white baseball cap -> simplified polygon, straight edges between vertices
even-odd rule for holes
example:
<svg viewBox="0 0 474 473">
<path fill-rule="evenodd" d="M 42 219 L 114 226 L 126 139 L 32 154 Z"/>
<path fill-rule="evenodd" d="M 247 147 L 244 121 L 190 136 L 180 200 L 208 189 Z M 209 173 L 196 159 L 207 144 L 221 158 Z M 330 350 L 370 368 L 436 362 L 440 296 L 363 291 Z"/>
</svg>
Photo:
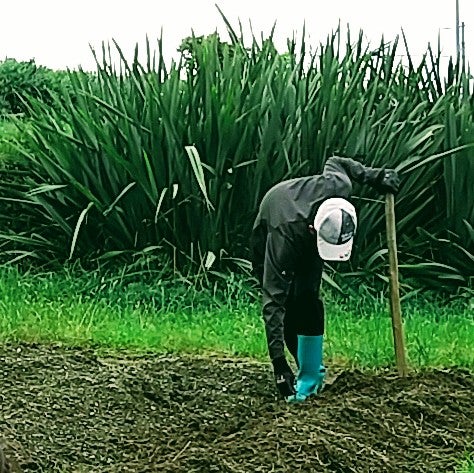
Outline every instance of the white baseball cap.
<svg viewBox="0 0 474 473">
<path fill-rule="evenodd" d="M 329 198 L 321 204 L 316 214 L 314 221 L 314 228 L 317 233 L 317 240 L 318 252 L 323 260 L 332 261 L 346 261 L 350 259 L 353 243 L 353 241 L 357 226 L 357 216 L 354 206 L 349 202 L 342 198 Z"/>
</svg>

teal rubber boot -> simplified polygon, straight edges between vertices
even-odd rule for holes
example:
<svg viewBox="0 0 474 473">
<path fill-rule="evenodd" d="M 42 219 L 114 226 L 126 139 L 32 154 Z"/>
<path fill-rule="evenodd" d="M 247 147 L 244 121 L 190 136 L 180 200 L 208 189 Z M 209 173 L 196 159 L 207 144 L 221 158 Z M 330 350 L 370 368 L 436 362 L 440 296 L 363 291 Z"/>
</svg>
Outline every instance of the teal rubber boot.
<svg viewBox="0 0 474 473">
<path fill-rule="evenodd" d="M 323 364 L 323 336 L 310 336 L 298 335 L 298 354 L 299 370 L 295 386 L 296 394 L 287 398 L 288 402 L 292 403 L 305 401 L 311 395 L 316 394 L 323 388 L 325 375 L 325 368 Z"/>
</svg>

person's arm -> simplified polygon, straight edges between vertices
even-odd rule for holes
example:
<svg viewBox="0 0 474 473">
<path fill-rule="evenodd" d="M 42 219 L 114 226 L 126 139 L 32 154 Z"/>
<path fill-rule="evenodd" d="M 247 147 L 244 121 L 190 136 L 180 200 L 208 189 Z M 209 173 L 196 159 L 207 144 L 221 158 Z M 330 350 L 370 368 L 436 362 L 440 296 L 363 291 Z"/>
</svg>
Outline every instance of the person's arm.
<svg viewBox="0 0 474 473">
<path fill-rule="evenodd" d="M 263 296 L 263 315 L 269 353 L 273 366 L 277 387 L 283 396 L 288 396 L 294 393 L 294 375 L 286 360 L 284 352 L 284 327 L 285 307 L 293 277 L 293 262 L 295 258 L 294 249 L 291 239 L 280 230 L 274 229 L 267 234 L 262 288 Z"/>
<path fill-rule="evenodd" d="M 362 184 L 369 184 L 381 193 L 389 192 L 394 193 L 398 192 L 399 183 L 399 179 L 395 170 L 382 168 L 374 168 L 366 166 L 355 160 L 348 158 L 334 156 L 327 159 L 323 170 L 323 174 L 332 173 L 343 173 L 349 176 L 350 179 Z"/>
</svg>

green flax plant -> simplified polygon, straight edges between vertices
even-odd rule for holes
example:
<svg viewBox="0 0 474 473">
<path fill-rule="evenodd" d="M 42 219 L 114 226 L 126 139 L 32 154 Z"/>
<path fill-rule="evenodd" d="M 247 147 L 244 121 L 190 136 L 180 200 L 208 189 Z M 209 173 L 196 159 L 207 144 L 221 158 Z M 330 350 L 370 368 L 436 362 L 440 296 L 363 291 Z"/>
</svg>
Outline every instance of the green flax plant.
<svg viewBox="0 0 474 473">
<path fill-rule="evenodd" d="M 148 42 L 145 65 L 138 61 L 138 48 L 132 61 L 127 61 L 118 44 L 113 44 L 121 59 L 118 67 L 112 64 L 110 47 L 103 47 L 95 78 L 77 72 L 71 78 L 72 90 L 56 95 L 52 106 L 31 99 L 29 107 L 33 120 L 23 129 L 24 139 L 16 148 L 30 162 L 29 190 L 13 197 L 23 204 L 24 231 L 2 233 L 3 245 L 21 256 L 34 256 L 42 261 L 92 257 L 110 260 L 143 252 L 158 263 L 169 256 L 177 269 L 192 264 L 200 271 L 245 264 L 252 220 L 264 193 L 279 180 L 321 172 L 327 158 L 335 153 L 357 158 L 367 165 L 393 167 L 401 171 L 402 187 L 397 202 L 400 261 L 405 284 L 409 286 L 414 278 L 430 284 L 465 284 L 472 268 L 472 199 L 468 210 L 463 192 L 471 193 L 465 173 L 472 173 L 472 87 L 462 70 L 442 84 L 439 68 L 439 52 L 430 50 L 416 68 L 410 59 L 408 68 L 397 61 L 398 40 L 370 49 L 361 36 L 343 39 L 338 29 L 313 53 L 304 42 L 288 41 L 288 51 L 281 55 L 274 46 L 272 37 L 247 43 L 226 21 L 231 42 L 222 42 L 217 34 L 188 38 L 180 60 L 167 66 L 162 54 L 162 39 L 158 40 L 158 55 L 154 55 Z M 348 274 L 385 280 L 386 253 L 383 198 L 370 188 L 355 185 L 354 194 L 361 221 L 354 258 L 350 265 L 339 266 Z M 446 251 L 447 240 L 457 246 L 451 253 Z"/>
</svg>

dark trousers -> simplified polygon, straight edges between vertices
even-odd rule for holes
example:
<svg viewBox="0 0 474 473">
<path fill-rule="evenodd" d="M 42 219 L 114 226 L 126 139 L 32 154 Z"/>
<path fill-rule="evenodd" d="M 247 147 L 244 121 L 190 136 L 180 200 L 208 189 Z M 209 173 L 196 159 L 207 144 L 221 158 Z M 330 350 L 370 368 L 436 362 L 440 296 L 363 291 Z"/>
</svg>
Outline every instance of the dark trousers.
<svg viewBox="0 0 474 473">
<path fill-rule="evenodd" d="M 295 273 L 287 300 L 285 306 L 284 331 L 284 339 L 287 348 L 294 358 L 297 363 L 298 335 L 316 336 L 324 334 L 324 308 L 322 300 L 319 297 L 319 290 L 321 282 L 322 272 L 322 264 L 317 264 L 307 268 L 302 268 Z"/>
</svg>

